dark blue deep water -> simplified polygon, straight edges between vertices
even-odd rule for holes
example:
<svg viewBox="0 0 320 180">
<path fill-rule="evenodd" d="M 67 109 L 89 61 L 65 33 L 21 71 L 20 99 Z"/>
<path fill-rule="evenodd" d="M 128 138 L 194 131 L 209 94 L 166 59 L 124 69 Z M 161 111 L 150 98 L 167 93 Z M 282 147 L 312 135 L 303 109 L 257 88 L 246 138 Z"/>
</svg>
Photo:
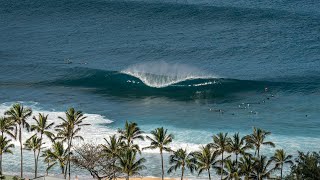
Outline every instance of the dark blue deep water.
<svg viewBox="0 0 320 180">
<path fill-rule="evenodd" d="M 250 133 L 254 125 L 273 132 L 269 139 L 276 143 L 278 148 L 283 148 L 294 155 L 298 151 L 320 151 L 320 0 L 242 0 L 238 1 L 198 0 L 129 1 L 109 0 L 0 0 L 0 112 L 3 113 L 13 102 L 21 102 L 33 108 L 35 112 L 47 112 L 53 122 L 69 107 L 73 106 L 87 113 L 91 127 L 81 133 L 88 141 L 101 143 L 103 138 L 113 133 L 124 124 L 126 120 L 137 122 L 145 132 L 160 126 L 164 126 L 175 135 L 174 149 L 181 147 L 194 151 L 201 144 L 210 142 L 212 135 L 221 131 L 231 133 L 238 132 L 242 134 Z M 160 176 L 157 151 L 143 152 L 148 160 L 148 168 L 143 175 Z M 19 152 L 4 159 L 4 172 L 19 172 Z M 25 152 L 30 161 L 25 163 L 27 173 L 33 173 L 32 154 Z M 269 156 L 272 149 L 266 148 L 262 151 Z"/>
</svg>

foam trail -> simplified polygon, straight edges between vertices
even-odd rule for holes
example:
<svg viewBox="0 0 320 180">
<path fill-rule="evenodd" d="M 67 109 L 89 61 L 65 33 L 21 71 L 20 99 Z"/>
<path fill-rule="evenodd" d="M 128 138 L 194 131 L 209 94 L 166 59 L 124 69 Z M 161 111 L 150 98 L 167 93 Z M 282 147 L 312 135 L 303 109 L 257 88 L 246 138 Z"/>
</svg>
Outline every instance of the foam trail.
<svg viewBox="0 0 320 180">
<path fill-rule="evenodd" d="M 162 88 L 188 80 L 199 79 L 203 79 L 218 78 L 215 76 L 209 75 L 200 70 L 196 68 L 185 65 L 179 64 L 171 64 L 164 62 L 159 62 L 157 63 L 147 63 L 130 66 L 130 67 L 122 71 L 121 72 L 135 77 L 139 79 L 148 86 L 158 88 Z"/>
</svg>

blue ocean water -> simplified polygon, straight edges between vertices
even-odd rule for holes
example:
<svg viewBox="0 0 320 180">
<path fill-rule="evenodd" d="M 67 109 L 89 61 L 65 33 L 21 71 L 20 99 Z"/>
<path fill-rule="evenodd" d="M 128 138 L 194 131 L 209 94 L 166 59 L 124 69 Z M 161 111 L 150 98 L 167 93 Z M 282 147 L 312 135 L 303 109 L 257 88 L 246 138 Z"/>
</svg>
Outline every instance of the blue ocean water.
<svg viewBox="0 0 320 180">
<path fill-rule="evenodd" d="M 297 150 L 306 151 L 319 151 L 320 123 L 319 116 L 320 104 L 320 2 L 315 0 L 300 1 L 296 0 L 286 1 L 249 0 L 233 1 L 202 0 L 198 1 L 183 0 L 143 1 L 99 0 L 59 0 L 55 1 L 43 0 L 1 0 L 0 11 L 0 113 L 4 112 L 14 102 L 18 101 L 34 108 L 35 112 L 47 112 L 53 121 L 67 108 L 72 106 L 82 110 L 88 114 L 88 121 L 93 125 L 82 134 L 89 139 L 99 142 L 122 126 L 126 120 L 137 122 L 146 133 L 157 127 L 164 126 L 175 135 L 174 148 L 185 147 L 193 151 L 201 144 L 210 142 L 212 135 L 221 131 L 230 133 L 239 132 L 243 134 L 251 132 L 253 126 L 261 127 L 272 132 L 270 139 L 277 143 L 277 148 L 284 148 L 294 155 Z M 143 175 L 159 176 L 158 164 L 159 158 L 155 151 L 143 153 L 148 159 L 148 169 Z M 19 159 L 17 154 L 5 159 L 4 171 L 17 172 L 19 168 L 16 163 Z M 32 162 L 25 162 L 28 173 L 33 172 Z M 271 155 L 271 149 L 265 148 L 264 153 Z"/>
</svg>

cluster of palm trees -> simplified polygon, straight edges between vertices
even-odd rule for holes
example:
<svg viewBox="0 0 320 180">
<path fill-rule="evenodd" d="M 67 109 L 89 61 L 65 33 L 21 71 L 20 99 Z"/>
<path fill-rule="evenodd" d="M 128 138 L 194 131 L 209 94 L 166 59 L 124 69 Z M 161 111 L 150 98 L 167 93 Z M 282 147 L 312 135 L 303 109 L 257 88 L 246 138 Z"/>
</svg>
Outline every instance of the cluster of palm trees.
<svg viewBox="0 0 320 180">
<path fill-rule="evenodd" d="M 108 157 L 114 161 L 112 166 L 114 174 L 113 174 L 112 178 L 116 179 L 117 177 L 116 172 L 119 172 L 120 174 L 124 174 L 127 180 L 132 176 L 140 175 L 140 171 L 147 168 L 142 164 L 147 160 L 144 158 L 140 158 L 136 155 L 141 154 L 141 150 L 138 144 L 135 144 L 136 140 L 144 140 L 143 132 L 136 123 L 130 123 L 126 121 L 124 129 L 118 129 L 119 136 L 115 135 L 109 137 L 109 139 L 105 139 L 106 144 L 102 144 L 103 151 L 103 155 Z"/>
<path fill-rule="evenodd" d="M 65 117 L 59 117 L 59 119 L 63 121 L 55 127 L 53 122 L 48 122 L 48 115 L 39 113 L 37 116 L 33 116 L 34 122 L 30 125 L 29 119 L 32 115 L 32 110 L 23 106 L 24 105 L 18 103 L 13 105 L 10 109 L 5 112 L 3 117 L 0 118 L 0 129 L 1 133 L 0 140 L 0 173 L 2 177 L 2 156 L 6 153 L 12 153 L 12 149 L 14 146 L 12 143 L 12 139 L 18 140 L 20 144 L 20 178 L 23 179 L 23 149 L 32 151 L 34 156 L 35 172 L 34 171 L 35 177 L 38 177 L 38 165 L 40 154 L 44 157 L 44 161 L 48 164 L 47 171 L 56 164 L 58 163 L 65 178 L 67 177 L 67 172 L 69 172 L 69 178 L 70 180 L 71 166 L 71 153 L 73 146 L 73 141 L 77 139 L 84 139 L 78 134 L 82 126 L 90 125 L 82 122 L 86 118 L 81 111 L 77 111 L 73 108 L 68 109 L 65 113 Z M 24 129 L 35 133 L 33 135 L 24 141 L 22 133 Z M 43 137 L 46 136 L 52 143 L 52 147 L 43 151 L 45 143 Z M 64 144 L 67 144 L 66 148 L 64 148 Z"/>
<path fill-rule="evenodd" d="M 223 179 L 229 180 L 234 179 L 255 179 L 260 180 L 268 178 L 283 179 L 283 169 L 286 164 L 293 165 L 292 155 L 287 155 L 283 149 L 277 149 L 272 157 L 269 159 L 265 156 L 261 155 L 261 150 L 263 146 L 268 146 L 275 147 L 275 144 L 266 140 L 267 136 L 271 133 L 255 127 L 252 134 L 241 137 L 238 132 L 231 137 L 226 133 L 219 133 L 213 136 L 211 143 L 201 146 L 199 151 L 189 152 L 185 149 L 181 148 L 175 151 L 170 148 L 170 144 L 173 140 L 174 136 L 166 131 L 168 130 L 161 127 L 151 131 L 151 136 L 146 136 L 146 139 L 150 141 L 150 145 L 141 149 L 158 149 L 161 157 L 161 176 L 164 180 L 165 170 L 163 156 L 163 152 L 169 152 L 169 167 L 167 171 L 169 174 L 174 171 L 181 170 L 181 180 L 184 178 L 187 169 L 192 173 L 196 172 L 199 175 L 207 171 L 209 180 L 211 180 L 213 171 Z M 124 130 L 119 130 L 120 135 L 118 139 L 116 135 L 109 136 L 109 140 L 106 139 L 106 145 L 103 145 L 106 155 L 113 158 L 119 158 L 119 161 L 115 160 L 114 167 L 120 169 L 123 174 L 127 169 L 127 180 L 132 175 L 139 174 L 140 170 L 146 168 L 141 164 L 145 161 L 143 157 L 139 160 L 135 159 L 136 152 L 141 153 L 139 146 L 137 144 L 133 144 L 133 140 L 137 139 L 144 140 L 142 132 L 138 127 L 136 123 L 130 123 L 126 122 Z M 275 171 L 280 171 L 280 176 L 276 177 Z M 133 165 L 138 169 L 128 168 L 133 166 L 132 162 L 137 162 Z M 129 159 L 134 161 L 130 162 Z"/>
<path fill-rule="evenodd" d="M 105 143 L 101 144 L 103 156 L 107 157 L 112 160 L 112 170 L 113 174 L 112 178 L 118 177 L 118 173 L 122 174 L 127 180 L 132 176 L 140 175 L 141 171 L 146 168 L 144 165 L 146 159 L 141 156 L 142 151 L 146 149 L 158 149 L 161 157 L 161 176 L 163 180 L 165 175 L 164 152 L 169 153 L 169 166 L 166 173 L 171 173 L 174 171 L 181 170 L 181 180 L 184 178 L 186 171 L 199 175 L 205 172 L 210 180 L 211 180 L 213 170 L 221 179 L 255 179 L 260 180 L 268 178 L 283 179 L 283 169 L 286 164 L 292 165 L 292 156 L 287 154 L 281 149 L 277 149 L 271 159 L 261 154 L 261 149 L 265 146 L 275 147 L 275 144 L 267 140 L 270 132 L 254 127 L 252 134 L 241 137 L 238 132 L 231 137 L 226 133 L 219 133 L 213 136 L 211 143 L 201 146 L 198 151 L 193 152 L 189 152 L 185 149 L 180 148 L 175 151 L 171 149 L 170 145 L 175 137 L 162 127 L 152 130 L 149 135 L 145 137 L 143 133 L 136 123 L 132 122 L 126 122 L 123 129 L 119 129 L 117 134 L 111 136 L 105 139 Z M 32 115 L 32 110 L 20 104 L 14 104 L 4 115 L 0 120 L 0 173 L 2 176 L 2 156 L 7 153 L 12 153 L 13 144 L 12 139 L 18 140 L 20 144 L 20 151 L 21 163 L 20 175 L 23 179 L 23 149 L 32 151 L 34 156 L 35 170 L 35 177 L 37 177 L 39 159 L 40 154 L 47 166 L 46 173 L 54 166 L 58 165 L 64 177 L 70 179 L 71 173 L 72 153 L 75 141 L 84 139 L 79 134 L 83 126 L 90 125 L 83 122 L 86 117 L 81 111 L 76 111 L 73 107 L 67 110 L 64 117 L 59 117 L 60 121 L 58 125 L 48 121 L 48 115 L 42 114 L 33 117 L 33 123 L 28 124 L 29 119 Z M 137 140 L 142 141 L 146 140 L 150 141 L 150 145 L 141 149 L 138 144 Z M 25 140 L 22 134 L 23 129 L 34 133 L 31 137 Z M 49 148 L 44 146 L 44 137 L 47 137 L 52 144 Z"/>
</svg>

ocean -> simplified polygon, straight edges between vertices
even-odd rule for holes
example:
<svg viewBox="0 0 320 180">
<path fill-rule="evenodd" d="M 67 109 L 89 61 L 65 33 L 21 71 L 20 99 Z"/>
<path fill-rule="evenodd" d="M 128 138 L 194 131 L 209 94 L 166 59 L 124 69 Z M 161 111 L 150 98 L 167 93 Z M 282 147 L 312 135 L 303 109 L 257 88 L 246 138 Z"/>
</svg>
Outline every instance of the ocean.
<svg viewBox="0 0 320 180">
<path fill-rule="evenodd" d="M 103 139 L 123 127 L 126 120 L 136 122 L 147 134 L 154 128 L 163 126 L 176 136 L 172 144 L 173 149 L 185 148 L 191 151 L 196 150 L 200 145 L 211 142 L 214 134 L 221 132 L 247 134 L 251 133 L 254 126 L 273 132 L 269 139 L 276 143 L 277 148 L 284 148 L 288 153 L 296 155 L 298 151 L 320 151 L 320 127 L 320 1 L 312 0 L 301 1 L 295 0 L 242 0 L 238 1 L 198 0 L 58 0 L 1 0 L 0 11 L 0 110 L 1 114 L 17 101 L 34 109 L 34 116 L 39 112 L 48 113 L 51 121 L 56 121 L 68 107 L 73 107 L 87 114 L 87 122 L 93 124 L 81 132 L 87 142 L 103 143 Z M 160 176 L 160 159 L 157 151 L 146 151 L 142 153 L 147 159 L 147 169 L 142 173 L 146 176 Z M 19 173 L 19 156 L 17 147 L 14 155 L 4 155 L 4 172 Z M 25 169 L 30 175 L 33 171 L 32 152 L 25 152 L 26 156 Z M 268 156 L 272 155 L 274 148 L 265 148 L 261 151 Z M 188 174 L 188 178 L 200 178 L 195 175 Z M 149 142 L 139 142 L 145 147 Z M 40 175 L 45 172 L 42 164 Z M 51 172 L 58 175 L 58 168 Z M 25 137 L 32 134 L 25 132 Z M 79 170 L 75 172 L 84 176 Z"/>
</svg>

